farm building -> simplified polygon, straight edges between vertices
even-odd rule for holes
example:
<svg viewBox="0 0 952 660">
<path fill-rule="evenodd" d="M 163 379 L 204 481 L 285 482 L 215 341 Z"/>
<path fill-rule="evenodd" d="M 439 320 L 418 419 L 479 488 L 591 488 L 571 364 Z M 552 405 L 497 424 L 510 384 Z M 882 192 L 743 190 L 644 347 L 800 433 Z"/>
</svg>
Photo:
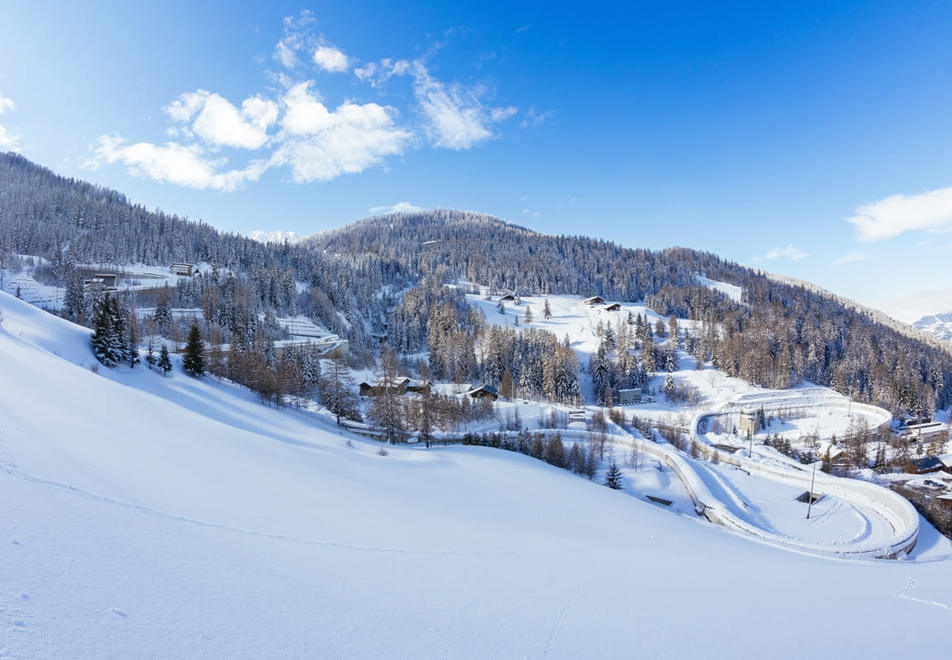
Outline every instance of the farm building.
<svg viewBox="0 0 952 660">
<path fill-rule="evenodd" d="M 614 303 L 605 307 L 605 311 L 613 312 L 617 312 L 621 311 L 622 307 L 619 303 Z"/>
<path fill-rule="evenodd" d="M 583 303 L 589 306 L 604 305 L 606 301 L 602 297 L 598 296 L 594 296 L 584 300 Z"/>
</svg>

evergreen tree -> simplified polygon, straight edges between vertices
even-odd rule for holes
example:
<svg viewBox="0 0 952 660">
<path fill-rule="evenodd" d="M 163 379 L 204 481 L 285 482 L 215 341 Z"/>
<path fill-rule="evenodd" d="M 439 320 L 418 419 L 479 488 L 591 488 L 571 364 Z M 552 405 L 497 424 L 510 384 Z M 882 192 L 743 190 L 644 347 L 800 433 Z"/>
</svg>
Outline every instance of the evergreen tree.
<svg viewBox="0 0 952 660">
<path fill-rule="evenodd" d="M 129 315 L 129 320 L 127 325 L 126 346 L 127 359 L 130 367 L 134 368 L 140 361 L 138 339 L 138 325 L 134 309 Z"/>
<path fill-rule="evenodd" d="M 604 484 L 612 489 L 618 490 L 623 487 L 622 477 L 621 472 L 616 463 L 612 462 L 607 470 Z"/>
<path fill-rule="evenodd" d="M 154 346 L 152 337 L 150 337 L 149 342 L 147 348 L 146 358 L 145 358 L 148 368 L 151 369 L 157 364 L 157 357 L 154 350 Z"/>
<path fill-rule="evenodd" d="M 550 306 L 548 298 L 547 297 L 544 301 L 543 315 L 545 320 L 549 320 L 552 316 L 552 312 Z"/>
<path fill-rule="evenodd" d="M 172 365 L 168 349 L 166 344 L 163 344 L 160 350 L 157 366 L 163 373 L 163 375 L 167 375 L 172 369 Z"/>
<path fill-rule="evenodd" d="M 93 321 L 93 333 L 90 340 L 93 352 L 97 360 L 107 367 L 114 367 L 125 359 L 126 355 L 125 343 L 123 335 L 124 325 L 118 310 L 118 305 L 108 293 L 95 303 Z"/>
<path fill-rule="evenodd" d="M 533 319 L 533 315 L 531 310 L 531 306 L 527 305 L 525 308 L 524 319 L 524 323 L 528 324 L 532 323 Z"/>
<path fill-rule="evenodd" d="M 205 356 L 204 343 L 201 332 L 198 326 L 197 321 L 193 321 L 189 331 L 183 355 L 183 370 L 188 374 L 192 376 L 198 376 L 204 373 L 205 369 Z"/>
</svg>

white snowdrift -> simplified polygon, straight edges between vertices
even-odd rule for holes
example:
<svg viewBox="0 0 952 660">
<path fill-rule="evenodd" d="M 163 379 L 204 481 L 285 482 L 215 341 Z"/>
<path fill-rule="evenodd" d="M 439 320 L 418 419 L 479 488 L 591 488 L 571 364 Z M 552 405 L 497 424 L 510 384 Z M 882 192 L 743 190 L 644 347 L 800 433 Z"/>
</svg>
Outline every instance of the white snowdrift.
<svg viewBox="0 0 952 660">
<path fill-rule="evenodd" d="M 889 620 L 889 630 L 943 630 L 948 622 L 952 576 L 948 562 L 835 561 L 783 551 L 665 511 L 522 456 L 480 448 L 393 449 L 387 457 L 377 456 L 375 443 L 346 438 L 314 425 L 307 414 L 263 408 L 239 388 L 173 373 L 168 379 L 141 368 L 92 371 L 86 332 L 0 294 L 0 656 L 15 658 L 73 657 L 617 657 L 621 656 L 774 657 L 801 655 L 874 657 L 934 651 L 933 636 L 870 632 L 869 622 Z M 940 548 L 949 545 L 926 526 L 918 544 Z"/>
</svg>

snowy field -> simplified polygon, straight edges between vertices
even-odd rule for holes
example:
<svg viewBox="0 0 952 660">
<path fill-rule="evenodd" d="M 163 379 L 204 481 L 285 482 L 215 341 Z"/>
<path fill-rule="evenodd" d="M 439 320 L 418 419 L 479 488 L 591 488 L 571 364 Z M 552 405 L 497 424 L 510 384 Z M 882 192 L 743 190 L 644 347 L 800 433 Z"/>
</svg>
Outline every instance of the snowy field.
<svg viewBox="0 0 952 660">
<path fill-rule="evenodd" d="M 85 331 L 0 294 L 0 379 L 0 657 L 596 657 L 887 657 L 912 653 L 940 654 L 952 607 L 952 561 L 836 560 L 780 550 L 612 490 L 519 455 L 475 447 L 397 448 L 380 457 L 375 443 L 342 436 L 310 414 L 262 408 L 248 391 L 208 379 L 190 379 L 177 370 L 166 378 L 142 368 L 93 371 Z M 924 523 L 920 542 L 935 557 L 948 555 L 949 544 Z M 773 496 L 752 487 L 743 495 L 756 505 Z M 836 534 L 855 533 L 847 514 Z"/>
</svg>

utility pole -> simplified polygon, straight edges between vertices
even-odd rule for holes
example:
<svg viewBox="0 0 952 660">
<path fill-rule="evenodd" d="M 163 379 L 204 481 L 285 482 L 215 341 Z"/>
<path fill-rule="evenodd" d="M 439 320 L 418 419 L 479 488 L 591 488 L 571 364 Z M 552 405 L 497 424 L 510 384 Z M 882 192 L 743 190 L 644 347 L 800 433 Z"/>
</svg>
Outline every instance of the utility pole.
<svg viewBox="0 0 952 660">
<path fill-rule="evenodd" d="M 811 485 L 810 489 L 808 493 L 808 511 L 806 517 L 809 521 L 811 512 L 813 499 L 813 494 L 815 479 L 816 465 L 814 461 L 811 479 Z"/>
</svg>

